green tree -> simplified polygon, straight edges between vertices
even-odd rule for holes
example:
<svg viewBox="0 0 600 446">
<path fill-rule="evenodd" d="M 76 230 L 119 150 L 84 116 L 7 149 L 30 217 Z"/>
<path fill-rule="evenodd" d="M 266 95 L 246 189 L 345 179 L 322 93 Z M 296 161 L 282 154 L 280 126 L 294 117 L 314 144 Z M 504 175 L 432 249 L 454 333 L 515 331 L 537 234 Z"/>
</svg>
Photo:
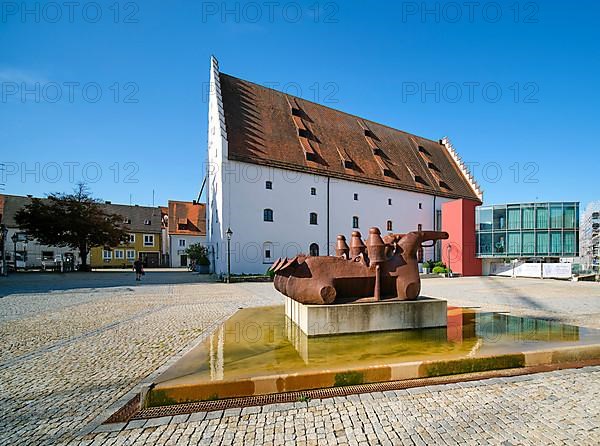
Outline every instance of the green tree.
<svg viewBox="0 0 600 446">
<path fill-rule="evenodd" d="M 199 265 L 209 265 L 210 263 L 208 256 L 209 252 L 207 247 L 200 244 L 193 244 L 186 249 L 186 253 L 190 259 L 195 261 Z"/>
<path fill-rule="evenodd" d="M 84 183 L 79 183 L 72 194 L 62 194 L 58 193 L 50 194 L 47 199 L 33 198 L 30 204 L 17 212 L 15 218 L 19 227 L 42 244 L 53 246 L 68 247 L 79 250 L 81 261 L 80 271 L 88 271 L 87 256 L 91 248 L 101 246 L 115 246 L 120 243 L 128 240 L 128 232 L 123 229 L 122 224 L 124 220 L 122 216 L 105 212 L 100 200 L 92 198 L 89 190 Z"/>
</svg>

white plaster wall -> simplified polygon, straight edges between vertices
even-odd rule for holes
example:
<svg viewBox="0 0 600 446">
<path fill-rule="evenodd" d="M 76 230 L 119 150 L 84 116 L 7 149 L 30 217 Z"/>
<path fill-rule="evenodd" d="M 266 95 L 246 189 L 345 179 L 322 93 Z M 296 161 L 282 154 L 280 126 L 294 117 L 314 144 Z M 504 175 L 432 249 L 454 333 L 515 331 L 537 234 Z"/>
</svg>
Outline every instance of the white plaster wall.
<svg viewBox="0 0 600 446">
<path fill-rule="evenodd" d="M 227 137 L 220 86 L 218 62 L 215 58 L 211 56 L 211 63 L 209 95 L 208 132 L 208 152 L 206 169 L 207 181 L 207 241 L 210 249 L 214 250 L 211 261 L 214 267 L 213 271 L 223 271 L 223 260 L 219 254 L 226 229 L 224 199 L 224 190 L 227 186 L 223 181 L 223 161 L 227 156 Z"/>
<path fill-rule="evenodd" d="M 41 268 L 42 264 L 42 251 L 53 251 L 55 256 L 62 255 L 68 253 L 73 253 L 75 257 L 75 264 L 80 264 L 79 250 L 68 247 L 58 247 L 39 244 L 38 240 L 30 240 L 27 244 L 27 255 L 26 268 Z M 12 259 L 14 255 L 14 244 L 11 239 L 14 234 L 23 231 L 17 228 L 8 228 L 7 240 L 5 244 L 5 251 L 10 258 Z M 24 249 L 24 244 L 21 242 L 17 242 L 17 251 L 22 252 Z M 0 252 L 0 262 L 2 257 Z M 89 253 L 88 255 L 88 265 L 89 263 Z"/>
<path fill-rule="evenodd" d="M 171 267 L 181 267 L 181 260 L 179 252 L 181 250 L 183 255 L 185 250 L 190 246 L 194 244 L 198 244 L 206 245 L 206 236 L 184 235 L 170 235 L 170 251 Z M 181 240 L 185 240 L 185 246 L 180 248 L 179 241 Z"/>
<path fill-rule="evenodd" d="M 224 185 L 220 188 L 224 194 L 222 198 L 225 209 L 220 224 L 224 231 L 230 226 L 233 232 L 231 243 L 231 273 L 264 273 L 271 263 L 279 257 L 292 257 L 301 252 L 308 253 L 310 244 L 315 243 L 319 244 L 320 255 L 327 255 L 327 178 L 325 177 L 233 161 L 222 163 Z M 343 180 L 331 179 L 329 185 L 330 215 L 330 226 L 329 230 L 330 254 L 334 254 L 336 234 L 344 234 L 349 241 L 352 230 L 352 216 L 359 216 L 359 228 L 365 241 L 370 227 L 377 225 L 385 235 L 387 219 L 393 221 L 393 232 L 406 232 L 417 230 L 419 223 L 424 231 L 433 229 L 433 196 Z M 215 273 L 227 273 L 227 239 L 216 237 L 216 230 L 209 241 L 215 246 L 219 243 L 219 250 L 215 265 Z M 274 222 L 264 222 L 262 211 L 266 208 L 273 209 Z M 271 260 L 266 260 L 263 253 L 265 241 L 272 244 Z M 312 211 L 318 214 L 318 225 L 309 225 L 309 215 Z M 435 208 L 439 210 L 448 199 L 436 197 Z M 425 259 L 433 258 L 433 247 L 424 252 Z M 266 189 L 265 181 L 272 181 L 272 190 Z M 316 197 L 310 194 L 311 187 L 316 187 Z M 354 193 L 358 193 L 358 200 L 354 201 Z M 392 198 L 392 205 L 388 205 L 388 198 Z M 210 218 L 215 218 L 216 213 L 212 213 Z"/>
</svg>

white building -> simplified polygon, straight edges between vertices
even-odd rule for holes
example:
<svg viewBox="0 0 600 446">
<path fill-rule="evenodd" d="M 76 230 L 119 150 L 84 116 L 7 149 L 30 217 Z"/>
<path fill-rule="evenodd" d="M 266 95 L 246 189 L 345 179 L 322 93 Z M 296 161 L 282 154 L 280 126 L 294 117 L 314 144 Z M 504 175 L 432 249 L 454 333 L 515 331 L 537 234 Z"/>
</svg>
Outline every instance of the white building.
<svg viewBox="0 0 600 446">
<path fill-rule="evenodd" d="M 170 264 L 171 267 L 184 267 L 188 266 L 188 257 L 186 251 L 189 246 L 196 244 L 206 245 L 206 208 L 204 203 L 177 201 L 169 200 L 168 207 L 168 230 L 169 236 L 168 240 Z"/>
<path fill-rule="evenodd" d="M 385 232 L 401 233 L 421 229 L 426 230 L 441 229 L 442 203 L 464 198 L 481 204 L 483 194 L 447 140 L 432 141 L 220 73 L 217 59 L 211 58 L 208 135 L 207 200 L 207 239 L 212 251 L 214 271 L 220 274 L 227 272 L 227 229 L 231 230 L 230 252 L 232 273 L 264 273 L 278 257 L 292 257 L 302 252 L 317 255 L 334 254 L 336 235 L 343 234 L 349 239 L 352 231 L 359 230 L 365 239 L 371 226 L 376 226 Z M 436 257 L 433 246 L 425 249 L 424 259 Z"/>
<path fill-rule="evenodd" d="M 582 216 L 580 226 L 580 255 L 583 268 L 588 271 L 600 272 L 600 201 L 596 201 L 588 204 Z"/>
<path fill-rule="evenodd" d="M 6 240 L 5 248 L 6 261 L 14 266 L 16 256 L 18 268 L 34 269 L 41 268 L 50 268 L 54 266 L 56 261 L 64 262 L 69 256 L 73 261 L 74 265 L 80 262 L 79 257 L 79 251 L 70 247 L 61 247 L 45 245 L 40 243 L 26 234 L 17 224 L 15 220 L 17 212 L 31 203 L 33 196 L 21 196 L 0 194 L 0 222 L 8 229 Z"/>
</svg>

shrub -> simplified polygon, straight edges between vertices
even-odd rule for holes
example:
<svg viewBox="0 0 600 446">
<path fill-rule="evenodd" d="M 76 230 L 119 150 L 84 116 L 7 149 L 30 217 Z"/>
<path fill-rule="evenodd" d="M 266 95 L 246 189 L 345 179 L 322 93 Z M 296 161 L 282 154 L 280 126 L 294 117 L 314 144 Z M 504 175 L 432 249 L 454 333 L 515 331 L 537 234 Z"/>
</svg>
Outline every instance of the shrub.
<svg viewBox="0 0 600 446">
<path fill-rule="evenodd" d="M 190 259 L 195 261 L 197 265 L 202 265 L 206 266 L 211 264 L 208 257 L 209 252 L 208 247 L 204 246 L 200 244 L 193 244 L 186 249 L 186 253 Z"/>
<path fill-rule="evenodd" d="M 435 266 L 432 271 L 435 274 L 443 274 L 447 273 L 447 271 L 446 267 L 442 266 Z"/>
</svg>

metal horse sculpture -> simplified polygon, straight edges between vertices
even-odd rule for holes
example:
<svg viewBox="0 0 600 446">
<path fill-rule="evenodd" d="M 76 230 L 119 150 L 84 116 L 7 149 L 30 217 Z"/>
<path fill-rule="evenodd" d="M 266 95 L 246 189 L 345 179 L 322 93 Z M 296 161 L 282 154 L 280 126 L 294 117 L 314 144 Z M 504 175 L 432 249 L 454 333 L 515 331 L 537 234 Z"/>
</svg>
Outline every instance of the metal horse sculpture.
<svg viewBox="0 0 600 446">
<path fill-rule="evenodd" d="M 417 251 L 422 247 L 424 242 L 449 238 L 447 232 L 429 231 L 417 231 L 404 234 L 389 234 L 382 238 L 379 228 L 370 228 L 366 244 L 362 241 L 360 231 L 353 232 L 349 247 L 343 234 L 337 237 L 336 256 L 313 256 L 299 255 L 291 259 L 278 259 L 270 269 L 275 273 L 274 287 L 283 294 L 303 304 L 329 304 L 369 297 L 379 300 L 383 298 L 397 298 L 401 300 L 414 300 L 418 298 L 421 286 L 418 268 Z"/>
</svg>

